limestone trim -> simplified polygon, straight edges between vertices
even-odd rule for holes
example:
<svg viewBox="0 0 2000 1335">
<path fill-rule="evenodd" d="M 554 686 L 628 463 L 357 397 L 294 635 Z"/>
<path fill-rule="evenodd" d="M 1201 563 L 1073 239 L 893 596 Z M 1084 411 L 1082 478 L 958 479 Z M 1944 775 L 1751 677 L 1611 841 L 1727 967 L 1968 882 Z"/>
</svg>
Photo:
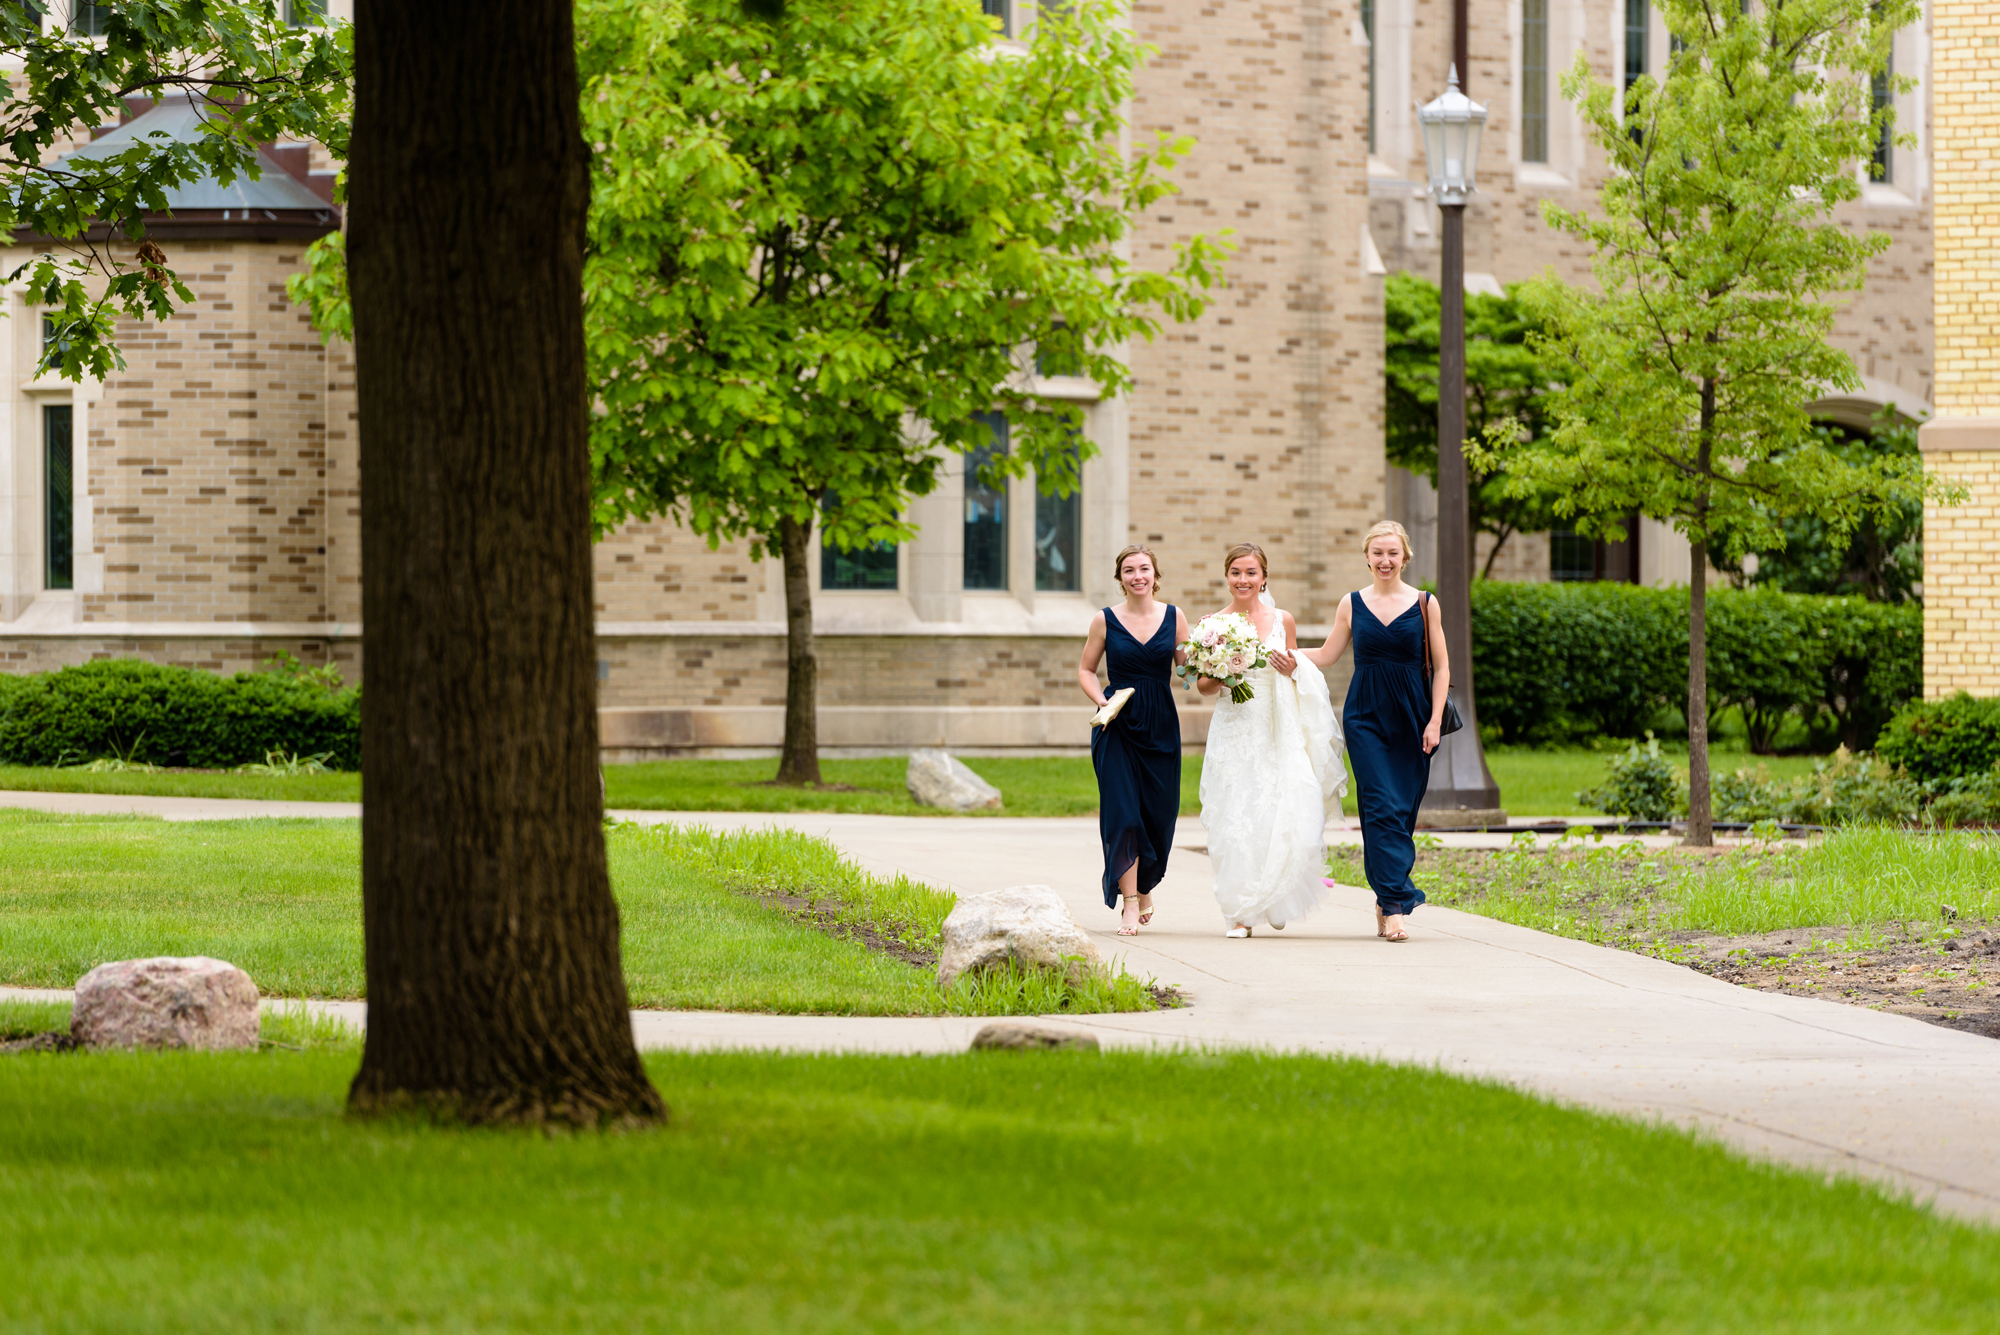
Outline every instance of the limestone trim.
<svg viewBox="0 0 2000 1335">
<path fill-rule="evenodd" d="M 1941 416 L 1923 424 L 1919 430 L 1919 447 L 1924 454 L 2000 451 L 2000 416 L 1966 417 L 1947 417 Z"/>
</svg>

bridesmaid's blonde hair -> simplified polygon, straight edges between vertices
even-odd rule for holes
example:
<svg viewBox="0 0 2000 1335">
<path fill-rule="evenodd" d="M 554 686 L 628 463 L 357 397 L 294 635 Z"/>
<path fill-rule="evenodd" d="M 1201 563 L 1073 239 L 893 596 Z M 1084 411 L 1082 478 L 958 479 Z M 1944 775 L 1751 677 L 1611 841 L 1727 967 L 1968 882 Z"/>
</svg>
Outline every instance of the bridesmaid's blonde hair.
<svg viewBox="0 0 2000 1335">
<path fill-rule="evenodd" d="M 1147 556 L 1153 567 L 1155 587 L 1159 585 L 1162 576 L 1158 559 L 1150 547 L 1143 544 L 1131 544 L 1122 549 L 1117 555 L 1114 561 L 1114 582 L 1123 590 L 1122 568 L 1125 560 L 1134 555 L 1143 554 Z"/>
<path fill-rule="evenodd" d="M 1412 557 L 1412 547 L 1408 533 L 1400 523 L 1385 519 L 1374 524 L 1367 532 L 1363 539 L 1362 550 L 1364 557 L 1375 539 L 1392 535 L 1398 538 L 1401 548 L 1403 565 L 1407 565 Z"/>
</svg>

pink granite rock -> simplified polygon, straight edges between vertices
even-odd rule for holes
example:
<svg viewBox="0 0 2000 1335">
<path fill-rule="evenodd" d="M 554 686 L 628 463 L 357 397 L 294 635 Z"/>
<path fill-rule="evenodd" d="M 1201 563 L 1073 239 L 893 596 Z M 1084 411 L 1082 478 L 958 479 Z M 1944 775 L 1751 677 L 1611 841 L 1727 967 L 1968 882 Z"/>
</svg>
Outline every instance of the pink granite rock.
<svg viewBox="0 0 2000 1335">
<path fill-rule="evenodd" d="M 255 1048 L 258 1037 L 258 989 L 245 972 L 223 961 L 205 957 L 159 957 L 108 963 L 94 968 L 77 982 L 71 1025 L 71 1035 L 89 1047 L 192 1048 L 213 1050 Z"/>
</svg>

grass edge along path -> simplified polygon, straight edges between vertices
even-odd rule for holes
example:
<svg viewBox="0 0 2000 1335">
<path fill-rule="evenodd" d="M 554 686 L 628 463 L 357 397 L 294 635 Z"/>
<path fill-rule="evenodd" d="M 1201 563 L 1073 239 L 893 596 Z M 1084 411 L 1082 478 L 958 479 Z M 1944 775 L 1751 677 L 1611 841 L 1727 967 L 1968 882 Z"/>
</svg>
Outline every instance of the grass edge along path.
<svg viewBox="0 0 2000 1335">
<path fill-rule="evenodd" d="M 777 761 L 682 759 L 603 766 L 609 809 L 727 812 L 822 812 L 942 817 L 957 814 L 917 805 L 905 789 L 906 757 L 891 756 L 866 759 L 823 758 L 826 783 L 814 789 L 772 785 Z M 188 771 L 92 773 L 84 770 L 0 767 L 0 791 L 41 791 L 231 799 L 350 802 L 362 800 L 358 773 L 267 776 Z M 1088 755 L 1048 757 L 962 757 L 966 765 L 1003 791 L 1002 811 L 968 813 L 981 818 L 1090 816 L 1097 810 L 1097 789 Z M 1487 753 L 1506 808 L 1515 816 L 1597 816 L 1575 804 L 1575 792 L 1603 782 L 1609 751 L 1554 751 L 1496 748 Z M 1718 775 L 1754 762 L 1766 766 L 1773 777 L 1787 778 L 1810 772 L 1814 756 L 1759 758 L 1717 751 L 1713 759 Z M 1188 755 L 1182 765 L 1181 815 L 1198 817 L 1201 755 Z M 1354 784 L 1350 781 L 1344 808 L 1349 817 L 1356 813 Z"/>
<path fill-rule="evenodd" d="M 423 1330 L 435 1332 L 1213 1330 L 1386 1332 L 1731 1331 L 1949 1335 L 2000 1328 L 2000 1233 L 1945 1218 L 1877 1185 L 1749 1160 L 1696 1133 L 1580 1110 L 1434 1070 L 1355 1059 L 1234 1052 L 974 1053 L 937 1057 L 655 1051 L 644 1058 L 674 1117 L 657 1132 L 549 1137 L 343 1117 L 352 1051 L 250 1054 L 94 1053 L 0 1059 L 0 1215 L 10 1222 L 1 1251 L 31 1283 L 0 1286 L 0 1326 L 25 1332 Z"/>
<path fill-rule="evenodd" d="M 953 896 L 900 877 L 886 882 L 868 875 L 826 841 L 785 829 L 719 834 L 682 827 L 619 825 L 606 830 L 613 886 L 620 904 L 622 954 L 632 1003 L 637 1007 L 852 1015 L 1031 1014 L 1155 1009 L 1160 1000 L 1145 982 L 1121 970 L 1067 979 L 1051 971 L 999 971 L 940 990 L 931 968 L 910 961 L 933 952 Z M 179 823 L 133 816 L 64 816 L 0 808 L 0 984 L 67 988 L 98 962 L 161 955 L 212 955 L 244 968 L 266 996 L 348 999 L 362 994 L 358 821 L 270 818 Z M 774 891 L 805 901 L 803 915 L 774 902 Z"/>
</svg>

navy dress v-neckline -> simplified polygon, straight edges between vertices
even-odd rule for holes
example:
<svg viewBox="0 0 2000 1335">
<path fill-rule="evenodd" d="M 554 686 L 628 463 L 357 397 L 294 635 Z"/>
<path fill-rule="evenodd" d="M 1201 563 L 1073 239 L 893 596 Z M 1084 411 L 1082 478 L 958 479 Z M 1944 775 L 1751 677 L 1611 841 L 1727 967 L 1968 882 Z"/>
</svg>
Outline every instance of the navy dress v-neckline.
<svg viewBox="0 0 2000 1335">
<path fill-rule="evenodd" d="M 1410 878 L 1415 858 L 1414 833 L 1418 810 L 1427 790 L 1431 757 L 1422 750 L 1422 738 L 1432 709 L 1424 671 L 1425 616 L 1409 621 L 1409 612 L 1423 605 L 1422 598 L 1385 623 L 1353 592 L 1353 670 L 1342 715 L 1348 753 L 1356 778 L 1357 802 L 1364 843 L 1364 872 L 1384 914 L 1407 914 L 1426 899 Z"/>
<path fill-rule="evenodd" d="M 1181 736 L 1171 687 L 1178 609 L 1168 604 L 1159 627 L 1143 642 L 1131 633 L 1110 607 L 1105 607 L 1108 692 L 1130 687 L 1136 692 L 1110 724 L 1093 730 L 1091 750 L 1100 790 L 1100 832 L 1104 856 L 1102 887 L 1107 908 L 1119 905 L 1118 879 L 1137 864 L 1137 893 L 1149 893 L 1163 877 L 1171 849 L 1180 800 Z"/>
</svg>

